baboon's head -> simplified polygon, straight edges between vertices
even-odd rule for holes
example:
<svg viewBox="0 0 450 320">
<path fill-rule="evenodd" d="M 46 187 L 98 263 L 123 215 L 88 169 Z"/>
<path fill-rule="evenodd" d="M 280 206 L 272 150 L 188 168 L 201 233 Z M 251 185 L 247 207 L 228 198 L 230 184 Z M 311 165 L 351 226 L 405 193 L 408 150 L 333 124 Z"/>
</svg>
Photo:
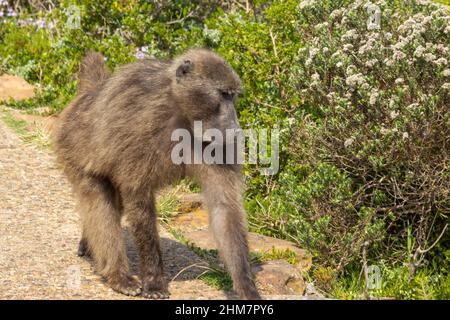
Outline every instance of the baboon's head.
<svg viewBox="0 0 450 320">
<path fill-rule="evenodd" d="M 193 127 L 194 121 L 202 121 L 203 130 L 204 134 L 207 129 L 215 129 L 220 131 L 225 139 L 227 129 L 240 130 L 235 108 L 236 96 L 241 90 L 241 81 L 236 73 L 225 60 L 212 52 L 204 49 L 191 50 L 174 60 L 171 70 L 173 74 L 173 93 L 181 111 Z M 205 142 L 211 139 L 206 132 L 203 138 Z"/>
</svg>

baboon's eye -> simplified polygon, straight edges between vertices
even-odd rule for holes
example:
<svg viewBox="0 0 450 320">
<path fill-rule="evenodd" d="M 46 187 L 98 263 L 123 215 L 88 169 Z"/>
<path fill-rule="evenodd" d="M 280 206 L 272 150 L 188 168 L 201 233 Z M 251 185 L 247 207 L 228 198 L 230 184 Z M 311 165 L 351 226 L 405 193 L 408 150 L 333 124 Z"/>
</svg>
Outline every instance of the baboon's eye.
<svg viewBox="0 0 450 320">
<path fill-rule="evenodd" d="M 233 93 L 229 91 L 221 90 L 220 92 L 224 100 L 227 100 L 232 101 L 234 99 L 234 95 Z"/>
</svg>

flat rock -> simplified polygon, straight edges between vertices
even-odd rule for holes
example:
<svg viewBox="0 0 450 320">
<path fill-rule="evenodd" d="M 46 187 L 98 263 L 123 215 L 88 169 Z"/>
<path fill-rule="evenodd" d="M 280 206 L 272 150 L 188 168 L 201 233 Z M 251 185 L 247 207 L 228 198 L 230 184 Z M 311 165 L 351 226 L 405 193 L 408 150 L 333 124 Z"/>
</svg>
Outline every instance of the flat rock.
<svg viewBox="0 0 450 320">
<path fill-rule="evenodd" d="M 180 206 L 178 210 L 180 213 L 169 222 L 172 226 L 180 230 L 191 244 L 200 248 L 208 250 L 217 249 L 214 239 L 211 233 L 208 229 L 208 212 L 202 208 L 202 200 L 199 194 L 184 194 L 179 196 Z M 312 258 L 308 253 L 291 242 L 275 238 L 254 233 L 249 233 L 248 238 L 250 251 L 264 253 L 270 253 L 275 249 L 282 251 L 288 250 L 295 253 L 298 261 L 297 267 L 303 271 L 309 270 L 312 263 Z"/>
<path fill-rule="evenodd" d="M 287 249 L 293 251 L 296 255 L 298 262 L 296 266 L 297 270 L 304 272 L 310 269 L 312 262 L 312 257 L 304 250 L 287 241 L 261 235 L 253 233 L 249 233 L 248 238 L 250 251 L 265 253 L 270 253 L 274 248 L 278 250 L 285 250 Z M 203 229 L 188 231 L 184 231 L 181 229 L 183 235 L 191 245 L 208 250 L 212 250 L 217 249 L 217 247 L 212 234 L 208 229 Z"/>
<path fill-rule="evenodd" d="M 17 76 L 9 75 L 0 75 L 0 101 L 6 101 L 10 99 L 18 100 L 22 100 L 34 97 L 34 86 L 31 85 L 23 79 Z"/>
<path fill-rule="evenodd" d="M 305 292 L 306 284 L 301 274 L 297 268 L 283 260 L 273 260 L 252 266 L 252 270 L 255 275 L 256 283 L 262 294 L 269 295 L 275 294 L 280 295 L 303 295 Z"/>
<path fill-rule="evenodd" d="M 178 211 L 181 213 L 189 213 L 197 209 L 201 208 L 202 204 L 202 197 L 197 193 L 182 193 L 178 195 L 177 196 L 178 200 L 180 204 Z"/>
<path fill-rule="evenodd" d="M 207 229 L 208 225 L 208 213 L 204 210 L 200 208 L 194 209 L 193 211 L 189 211 L 186 206 L 189 206 L 189 203 L 185 203 L 184 208 L 182 204 L 180 211 L 184 209 L 186 213 L 177 215 L 173 220 L 171 224 L 177 227 L 179 230 L 187 232 Z"/>
</svg>

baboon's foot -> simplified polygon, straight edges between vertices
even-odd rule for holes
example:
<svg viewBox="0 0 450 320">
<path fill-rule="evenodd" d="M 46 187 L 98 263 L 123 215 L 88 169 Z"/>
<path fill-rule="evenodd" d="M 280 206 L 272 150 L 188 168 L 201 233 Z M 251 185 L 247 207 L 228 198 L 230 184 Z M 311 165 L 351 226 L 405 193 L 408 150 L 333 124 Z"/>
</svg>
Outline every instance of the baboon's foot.
<svg viewBox="0 0 450 320">
<path fill-rule="evenodd" d="M 254 282 L 251 282 L 244 285 L 241 285 L 240 288 L 236 288 L 236 291 L 241 299 L 250 300 L 260 300 L 262 299 L 256 287 L 253 283 Z"/>
<path fill-rule="evenodd" d="M 83 257 L 84 256 L 89 257 L 91 256 L 88 248 L 87 241 L 86 239 L 82 238 L 79 243 L 77 254 L 79 257 Z"/>
<path fill-rule="evenodd" d="M 143 287 L 142 296 L 149 299 L 165 299 L 169 298 L 170 294 L 165 283 L 163 279 L 157 279 L 157 280 L 153 277 L 147 277 L 143 279 Z"/>
<path fill-rule="evenodd" d="M 120 293 L 131 296 L 136 296 L 141 294 L 142 290 L 140 281 L 136 278 L 126 274 L 121 274 L 121 275 L 109 277 L 107 280 L 107 284 L 114 290 Z"/>
</svg>

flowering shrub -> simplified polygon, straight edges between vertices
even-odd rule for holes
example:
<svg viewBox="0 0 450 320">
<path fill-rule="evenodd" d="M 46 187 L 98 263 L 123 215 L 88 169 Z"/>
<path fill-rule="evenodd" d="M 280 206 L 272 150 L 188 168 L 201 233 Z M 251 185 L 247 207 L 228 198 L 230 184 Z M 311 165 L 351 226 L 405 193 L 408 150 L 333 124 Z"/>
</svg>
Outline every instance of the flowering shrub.
<svg viewBox="0 0 450 320">
<path fill-rule="evenodd" d="M 14 106 L 32 108 L 41 104 L 50 105 L 59 112 L 75 94 L 77 65 L 85 51 L 91 48 L 104 53 L 110 67 L 151 56 L 169 57 L 193 46 L 211 47 L 225 57 L 241 75 L 245 90 L 238 107 L 242 126 L 251 128 L 280 126 L 280 170 L 276 176 L 262 176 L 254 166 L 244 166 L 248 188 L 246 204 L 252 230 L 292 240 L 313 253 L 321 279 L 336 279 L 328 273 L 337 271 L 343 275 L 356 267 L 358 276 L 364 263 L 390 267 L 405 266 L 411 276 L 422 266 L 447 277 L 450 264 L 450 234 L 448 226 L 450 211 L 450 125 L 449 104 L 450 76 L 449 9 L 423 1 L 304 0 L 208 1 L 209 6 L 196 1 L 124 1 L 64 0 L 51 5 L 45 1 L 16 1 L 20 6 L 13 7 L 8 1 L 0 0 L 0 69 L 21 75 L 39 87 L 39 98 Z M 73 5 L 80 9 L 79 26 L 73 28 Z M 414 297 L 402 291 L 398 297 Z"/>
<path fill-rule="evenodd" d="M 313 118 L 298 117 L 291 161 L 304 165 L 305 161 L 314 167 L 314 172 L 304 180 L 292 178 L 300 175 L 291 173 L 280 179 L 287 189 L 292 209 L 302 212 L 297 219 L 298 230 L 309 228 L 306 232 L 300 231 L 304 242 L 315 242 L 318 253 L 340 268 L 354 259 L 360 259 L 363 246 L 371 248 L 372 258 L 380 258 L 395 249 L 398 261 L 409 261 L 412 273 L 419 264 L 426 251 L 436 241 L 449 241 L 447 229 L 450 212 L 450 107 L 450 50 L 448 41 L 450 34 L 450 16 L 445 8 L 426 2 L 416 2 L 392 4 L 385 1 L 372 2 L 381 10 L 380 29 L 367 30 L 367 8 L 369 4 L 364 1 L 344 1 L 345 5 L 331 1 L 303 1 L 298 7 L 299 21 L 315 21 L 315 25 L 303 34 L 306 45 L 298 51 L 297 63 L 292 69 L 292 81 L 301 93 L 304 106 L 312 111 Z M 406 244 L 408 236 L 413 239 L 410 247 L 403 251 L 396 250 Z M 302 190 L 311 183 L 317 183 L 317 187 L 306 189 L 307 194 Z"/>
</svg>

